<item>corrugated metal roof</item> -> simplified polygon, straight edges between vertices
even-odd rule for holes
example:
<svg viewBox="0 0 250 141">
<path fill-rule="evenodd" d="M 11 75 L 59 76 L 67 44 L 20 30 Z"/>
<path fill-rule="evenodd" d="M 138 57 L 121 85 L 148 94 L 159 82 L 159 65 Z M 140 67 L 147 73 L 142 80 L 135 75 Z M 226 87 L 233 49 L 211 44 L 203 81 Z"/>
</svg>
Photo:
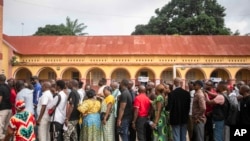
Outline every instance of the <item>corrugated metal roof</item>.
<svg viewBox="0 0 250 141">
<path fill-rule="evenodd" d="M 243 55 L 250 55 L 250 36 L 172 36 L 154 35 L 132 36 L 10 36 L 4 35 L 3 37 L 5 41 L 16 49 L 18 54 L 29 55 L 217 55 L 215 56 L 224 55 L 232 55 L 236 56 Z"/>
</svg>

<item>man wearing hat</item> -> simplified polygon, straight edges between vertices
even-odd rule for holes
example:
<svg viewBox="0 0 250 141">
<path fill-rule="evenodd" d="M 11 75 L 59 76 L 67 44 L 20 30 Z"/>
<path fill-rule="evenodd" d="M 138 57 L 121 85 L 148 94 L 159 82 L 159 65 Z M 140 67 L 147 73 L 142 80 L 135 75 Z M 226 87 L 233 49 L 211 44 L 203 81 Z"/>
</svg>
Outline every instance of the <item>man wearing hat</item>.
<svg viewBox="0 0 250 141">
<path fill-rule="evenodd" d="M 14 141 L 35 141 L 36 139 L 35 132 L 34 134 L 35 119 L 33 115 L 25 110 L 25 103 L 23 100 L 19 100 L 17 101 L 16 101 L 15 105 L 17 113 L 13 116 L 11 118 L 9 122 L 9 125 L 7 133 L 5 138 L 4 141 L 9 141 L 12 136 Z"/>
<path fill-rule="evenodd" d="M 204 128 L 206 121 L 205 110 L 206 112 L 206 102 L 205 97 L 202 90 L 201 89 L 203 86 L 203 82 L 199 80 L 198 80 L 194 82 L 194 86 L 195 92 L 193 100 L 192 113 L 193 124 L 194 126 L 193 130 L 194 134 L 193 137 L 195 141 L 200 141 L 204 140 Z"/>
</svg>

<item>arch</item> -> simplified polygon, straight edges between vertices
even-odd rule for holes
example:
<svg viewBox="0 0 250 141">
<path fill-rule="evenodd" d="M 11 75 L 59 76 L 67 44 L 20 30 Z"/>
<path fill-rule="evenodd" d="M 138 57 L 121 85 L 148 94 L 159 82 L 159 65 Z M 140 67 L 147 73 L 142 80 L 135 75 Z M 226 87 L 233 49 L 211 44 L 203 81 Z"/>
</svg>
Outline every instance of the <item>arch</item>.
<svg viewBox="0 0 250 141">
<path fill-rule="evenodd" d="M 240 68 L 242 69 L 238 70 L 235 76 L 235 78 L 236 82 L 240 81 L 244 81 L 245 83 L 249 83 L 250 81 L 250 68 Z"/>
<path fill-rule="evenodd" d="M 31 72 L 28 68 L 24 67 L 20 67 L 22 68 L 18 68 L 15 72 L 13 76 L 16 80 L 22 80 L 26 82 L 30 82 L 30 78 L 32 77 L 32 73 Z"/>
<path fill-rule="evenodd" d="M 63 80 L 69 80 L 74 79 L 79 80 L 83 77 L 82 76 L 80 72 L 77 68 L 73 67 L 69 67 L 65 69 L 64 69 L 61 74 L 62 81 Z"/>
<path fill-rule="evenodd" d="M 40 80 L 49 80 L 54 79 L 55 81 L 57 77 L 56 74 L 55 70 L 50 67 L 45 67 L 41 68 L 37 73 L 37 77 L 38 76 Z"/>
<path fill-rule="evenodd" d="M 138 70 L 135 75 L 135 80 L 136 78 L 135 83 L 137 85 L 141 84 L 140 83 L 138 80 L 138 77 L 141 76 L 149 77 L 149 80 L 155 82 L 155 76 L 156 76 L 154 71 L 150 68 L 144 67 L 143 67 L 139 69 Z"/>
<path fill-rule="evenodd" d="M 220 78 L 225 81 L 231 79 L 231 75 L 229 71 L 227 69 L 223 68 L 217 68 L 213 70 L 210 75 L 210 79 L 212 77 Z"/>
<path fill-rule="evenodd" d="M 114 81 L 120 82 L 122 79 L 127 78 L 125 79 L 130 79 L 131 77 L 130 73 L 127 69 L 123 68 L 117 68 L 113 70 L 111 74 L 111 80 L 116 80 Z"/>
<path fill-rule="evenodd" d="M 191 80 L 205 80 L 206 78 L 206 76 L 203 70 L 199 68 L 193 68 L 189 69 L 186 73 L 185 78 L 187 82 Z"/>
<path fill-rule="evenodd" d="M 105 72 L 101 69 L 97 67 L 93 67 L 95 68 L 92 68 L 87 71 L 86 80 L 86 84 L 89 84 L 95 87 L 99 86 L 98 85 L 99 80 L 102 78 L 106 78 L 106 76 Z"/>
<path fill-rule="evenodd" d="M 172 83 L 173 81 L 173 69 L 171 68 L 167 68 L 162 71 L 160 76 L 161 80 L 162 80 L 168 83 Z M 176 72 L 176 76 L 181 78 L 181 75 L 179 71 L 177 70 L 176 69 L 177 74 Z"/>
</svg>

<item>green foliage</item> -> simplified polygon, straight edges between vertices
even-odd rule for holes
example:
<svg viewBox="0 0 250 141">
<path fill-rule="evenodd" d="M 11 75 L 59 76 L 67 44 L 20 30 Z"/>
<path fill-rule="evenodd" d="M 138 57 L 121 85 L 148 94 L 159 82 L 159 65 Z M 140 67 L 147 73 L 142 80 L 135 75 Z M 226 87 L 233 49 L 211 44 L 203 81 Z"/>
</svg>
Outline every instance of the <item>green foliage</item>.
<svg viewBox="0 0 250 141">
<path fill-rule="evenodd" d="M 140 24 L 135 27 L 135 31 L 132 33 L 133 35 L 154 34 L 171 35 L 175 34 L 186 35 L 228 35 L 231 33 L 230 29 L 225 27 L 224 21 L 225 13 L 224 14 L 225 8 L 218 4 L 216 0 L 172 0 L 167 4 L 160 9 L 156 9 L 155 12 L 156 16 L 151 17 L 148 24 L 144 25 Z"/>
<path fill-rule="evenodd" d="M 40 35 L 38 36 L 45 35 L 60 35 L 58 36 L 63 35 L 85 35 L 88 33 L 83 33 L 83 30 L 87 28 L 87 26 L 82 23 L 78 24 L 78 19 L 77 19 L 73 21 L 72 22 L 68 16 L 66 19 L 66 24 L 64 25 L 65 24 L 55 25 L 49 25 L 49 24 L 44 27 L 39 27 L 35 34 L 33 35 Z"/>
<path fill-rule="evenodd" d="M 47 25 L 44 27 L 39 27 L 38 30 L 34 35 L 41 35 L 39 36 L 44 35 L 74 35 L 74 33 L 68 28 L 61 24 L 62 25 Z"/>
</svg>

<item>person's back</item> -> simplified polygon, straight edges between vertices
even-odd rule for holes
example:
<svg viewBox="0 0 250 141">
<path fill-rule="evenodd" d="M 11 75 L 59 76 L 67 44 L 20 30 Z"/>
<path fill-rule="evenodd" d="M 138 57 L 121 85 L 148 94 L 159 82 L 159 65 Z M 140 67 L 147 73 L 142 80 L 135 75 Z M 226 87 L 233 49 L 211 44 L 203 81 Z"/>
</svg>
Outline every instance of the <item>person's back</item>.
<svg viewBox="0 0 250 141">
<path fill-rule="evenodd" d="M 168 104 L 167 109 L 169 110 L 170 118 L 170 124 L 172 127 L 173 135 L 173 139 L 176 140 L 185 141 L 186 139 L 187 125 L 189 116 L 190 106 L 191 97 L 189 93 L 185 90 L 181 88 L 182 84 L 182 82 L 181 78 L 175 78 L 174 80 L 174 84 L 176 88 L 169 94 L 168 99 Z"/>
<path fill-rule="evenodd" d="M 4 110 L 9 109 L 7 110 L 11 109 L 10 96 L 10 90 L 8 86 L 6 85 L 8 84 L 0 84 L 0 96 L 2 97 L 2 101 L 0 103 L 0 110 Z"/>
<path fill-rule="evenodd" d="M 168 99 L 170 115 L 170 123 L 171 125 L 175 125 L 186 124 L 188 120 L 190 107 L 191 96 L 190 96 L 189 92 L 188 92 L 183 89 L 179 87 L 180 88 L 177 88 L 173 91 L 170 94 Z"/>
<path fill-rule="evenodd" d="M 24 100 L 26 105 L 26 106 L 25 110 L 33 114 L 34 114 L 33 103 L 33 90 L 31 90 L 27 88 L 24 88 L 20 90 L 17 94 L 16 101 L 20 100 Z"/>
<path fill-rule="evenodd" d="M 24 111 L 17 113 L 12 117 L 11 116 L 10 123 L 10 128 L 15 129 L 16 131 L 14 136 L 14 140 L 19 141 L 34 141 L 36 140 L 34 130 L 35 123 L 35 119 L 33 115 L 27 111 Z"/>
</svg>

